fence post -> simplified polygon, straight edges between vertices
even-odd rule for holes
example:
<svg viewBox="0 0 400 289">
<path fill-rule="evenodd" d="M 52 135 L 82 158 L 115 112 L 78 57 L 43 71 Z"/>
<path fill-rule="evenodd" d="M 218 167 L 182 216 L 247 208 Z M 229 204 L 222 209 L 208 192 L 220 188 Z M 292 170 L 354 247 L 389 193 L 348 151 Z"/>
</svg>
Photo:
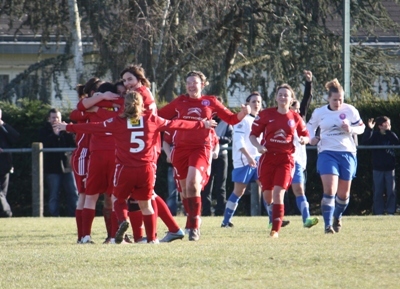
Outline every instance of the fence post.
<svg viewBox="0 0 400 289">
<path fill-rule="evenodd" d="M 32 217 L 43 217 L 43 204 L 44 200 L 43 195 L 43 154 L 42 150 L 43 148 L 43 144 L 39 142 L 32 143 Z"/>
<path fill-rule="evenodd" d="M 251 182 L 251 216 L 260 216 L 261 214 L 261 189 L 257 183 L 258 182 Z"/>
</svg>

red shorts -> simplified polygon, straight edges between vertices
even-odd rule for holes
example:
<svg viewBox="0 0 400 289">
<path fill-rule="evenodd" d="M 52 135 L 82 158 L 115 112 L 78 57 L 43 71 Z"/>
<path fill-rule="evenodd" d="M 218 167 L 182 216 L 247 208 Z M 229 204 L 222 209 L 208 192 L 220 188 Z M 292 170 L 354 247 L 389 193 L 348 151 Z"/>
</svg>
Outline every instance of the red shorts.
<svg viewBox="0 0 400 289">
<path fill-rule="evenodd" d="M 88 148 L 81 148 L 80 150 L 76 150 L 72 153 L 71 160 L 71 166 L 72 168 L 74 173 L 81 176 L 86 176 L 89 159 L 89 152 Z"/>
<path fill-rule="evenodd" d="M 201 173 L 204 181 L 208 180 L 210 174 L 212 157 L 211 151 L 208 147 L 190 148 L 183 148 L 181 147 L 177 149 L 174 147 L 171 152 L 171 162 L 175 169 L 175 179 L 180 180 L 186 179 L 188 171 L 188 167 L 191 166 L 197 168 Z"/>
<path fill-rule="evenodd" d="M 136 200 L 150 200 L 153 194 L 156 176 L 156 166 L 154 163 L 150 163 L 145 166 L 133 167 L 129 167 L 118 164 L 116 165 L 114 181 L 114 196 L 119 200 L 126 200 L 130 197 Z"/>
<path fill-rule="evenodd" d="M 284 154 L 276 154 L 267 152 L 262 155 L 259 162 L 258 168 L 258 172 L 259 180 L 261 184 L 263 190 L 272 190 L 274 186 L 279 186 L 286 190 L 290 186 L 292 179 L 294 171 L 294 160 L 292 155 Z"/>
<path fill-rule="evenodd" d="M 86 193 L 86 175 L 82 176 L 75 173 L 75 170 L 74 172 L 74 176 L 78 192 L 79 193 Z"/>
<path fill-rule="evenodd" d="M 113 182 L 115 166 L 115 151 L 109 151 L 111 150 L 103 151 L 96 151 L 91 152 L 88 165 L 88 169 L 86 187 L 86 195 L 93 195 L 102 193 L 106 193 L 111 195 L 113 191 Z"/>
</svg>

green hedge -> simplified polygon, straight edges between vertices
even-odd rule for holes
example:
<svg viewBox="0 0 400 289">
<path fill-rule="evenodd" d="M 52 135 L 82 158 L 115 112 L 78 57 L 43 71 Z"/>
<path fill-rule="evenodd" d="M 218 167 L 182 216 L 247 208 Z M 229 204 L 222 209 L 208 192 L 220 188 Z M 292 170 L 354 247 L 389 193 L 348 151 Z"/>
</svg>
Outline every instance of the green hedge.
<svg viewBox="0 0 400 289">
<path fill-rule="evenodd" d="M 3 120 L 11 125 L 21 133 L 21 140 L 14 146 L 18 148 L 30 148 L 32 143 L 38 141 L 38 129 L 43 123 L 50 106 L 37 101 L 20 100 L 17 105 L 1 102 L 0 106 L 3 112 Z M 27 153 L 14 153 L 14 172 L 10 177 L 8 198 L 13 210 L 14 216 L 31 216 L 32 212 L 31 201 L 31 155 Z M 351 201 L 346 213 L 356 215 L 371 214 L 372 200 L 372 171 L 370 150 L 358 150 L 358 167 L 357 176 L 354 180 L 351 191 Z M 355 105 L 359 110 L 365 123 L 368 118 L 385 115 L 392 119 L 392 130 L 399 136 L 400 124 L 399 116 L 400 108 L 400 101 L 377 101 L 366 100 Z M 319 208 L 321 199 L 322 189 L 321 182 L 315 168 L 316 150 L 309 150 L 308 174 L 306 190 L 312 213 L 320 214 Z M 162 155 L 158 164 L 156 191 L 164 199 L 167 195 L 167 168 L 164 155 Z M 286 214 L 298 214 L 293 195 L 288 193 L 286 200 Z M 238 209 L 238 214 L 249 215 L 249 198 L 245 196 Z M 227 197 L 233 191 L 233 185 L 230 179 L 231 164 L 230 163 L 227 184 Z M 47 192 L 45 188 L 45 216 L 47 213 Z M 68 120 L 68 111 L 63 111 L 64 120 Z M 400 155 L 400 150 L 396 150 L 397 155 Z M 396 173 L 397 182 L 399 177 Z"/>
</svg>

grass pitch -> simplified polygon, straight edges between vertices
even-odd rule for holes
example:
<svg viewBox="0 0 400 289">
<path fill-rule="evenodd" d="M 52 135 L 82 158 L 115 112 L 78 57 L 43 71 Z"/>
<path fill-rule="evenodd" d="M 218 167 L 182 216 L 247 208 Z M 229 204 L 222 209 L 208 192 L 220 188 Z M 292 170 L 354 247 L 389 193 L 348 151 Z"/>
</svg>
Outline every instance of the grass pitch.
<svg viewBox="0 0 400 289">
<path fill-rule="evenodd" d="M 310 229 L 303 229 L 300 216 L 289 216 L 290 225 L 282 229 L 278 239 L 269 238 L 267 227 L 267 217 L 234 217 L 235 228 L 220 228 L 221 217 L 203 217 L 200 242 L 189 242 L 187 238 L 167 244 L 151 245 L 146 244 L 104 245 L 105 232 L 103 219 L 99 217 L 95 218 L 92 237 L 96 244 L 76 245 L 75 222 L 74 218 L 20 218 L 0 219 L 0 288 L 302 288 L 400 288 L 400 216 L 383 216 L 343 217 L 343 230 L 337 235 L 324 235 L 322 218 L 317 226 Z M 166 230 L 165 226 L 159 221 L 158 233 L 161 239 Z M 184 217 L 177 217 L 178 224 L 185 225 Z"/>
</svg>

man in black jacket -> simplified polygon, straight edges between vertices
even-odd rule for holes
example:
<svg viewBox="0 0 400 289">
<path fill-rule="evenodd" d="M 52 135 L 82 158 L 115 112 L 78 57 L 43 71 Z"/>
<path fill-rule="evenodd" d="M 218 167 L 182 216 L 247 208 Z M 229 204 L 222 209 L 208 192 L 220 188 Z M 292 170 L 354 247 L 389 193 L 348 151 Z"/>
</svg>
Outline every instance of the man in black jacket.
<svg viewBox="0 0 400 289">
<path fill-rule="evenodd" d="M 10 153 L 3 153 L 3 149 L 10 148 L 13 143 L 19 138 L 19 134 L 14 128 L 7 124 L 2 120 L 2 112 L 0 108 L 0 207 L 0 217 L 12 217 L 12 211 L 10 206 L 6 198 L 7 196 L 9 180 L 9 174 L 13 169 L 12 161 L 12 157 Z"/>
<path fill-rule="evenodd" d="M 76 185 L 70 164 L 69 152 L 46 152 L 44 155 L 44 174 L 49 193 L 49 197 L 48 208 L 51 216 L 59 216 L 59 199 L 61 186 L 63 188 L 66 194 L 66 202 L 67 216 L 75 216 L 75 212 L 78 194 Z M 44 148 L 62 148 L 75 147 L 75 142 L 72 134 L 54 129 L 52 125 L 56 123 L 60 123 L 62 119 L 60 111 L 54 108 L 53 108 L 48 112 L 47 121 L 40 130 L 39 133 L 40 142 L 42 142 Z"/>
</svg>

